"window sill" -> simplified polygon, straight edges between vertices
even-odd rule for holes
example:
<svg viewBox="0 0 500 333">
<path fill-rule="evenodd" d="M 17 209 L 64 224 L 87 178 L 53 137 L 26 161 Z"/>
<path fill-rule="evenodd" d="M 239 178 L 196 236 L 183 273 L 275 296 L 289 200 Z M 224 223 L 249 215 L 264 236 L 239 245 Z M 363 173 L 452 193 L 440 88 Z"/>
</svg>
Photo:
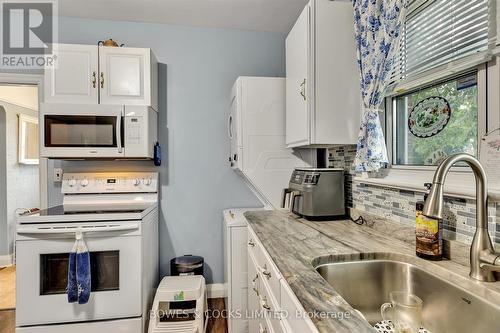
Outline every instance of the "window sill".
<svg viewBox="0 0 500 333">
<path fill-rule="evenodd" d="M 369 178 L 358 175 L 353 177 L 353 182 L 362 183 L 379 186 L 395 188 L 423 193 L 426 191 L 424 183 L 431 183 L 434 175 L 434 170 L 427 170 L 391 168 L 385 176 L 381 178 Z M 475 200 L 476 194 L 475 180 L 472 171 L 451 171 L 447 176 L 444 188 L 444 194 L 447 196 L 471 199 Z M 493 201 L 500 201 L 500 189 L 496 189 L 488 188 L 488 198 Z"/>
</svg>

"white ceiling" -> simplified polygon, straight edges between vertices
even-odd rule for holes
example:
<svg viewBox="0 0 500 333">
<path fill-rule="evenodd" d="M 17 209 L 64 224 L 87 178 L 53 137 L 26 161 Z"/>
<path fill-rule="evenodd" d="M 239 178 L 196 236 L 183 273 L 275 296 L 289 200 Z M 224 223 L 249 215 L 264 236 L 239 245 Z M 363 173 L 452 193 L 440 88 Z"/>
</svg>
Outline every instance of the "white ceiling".
<svg viewBox="0 0 500 333">
<path fill-rule="evenodd" d="M 288 33 L 303 8 L 309 0 L 83 0 L 60 0 L 59 5 L 59 15 L 64 16 L 125 21 L 148 22 L 208 27 L 242 29 L 246 30 L 265 31 Z"/>
</svg>

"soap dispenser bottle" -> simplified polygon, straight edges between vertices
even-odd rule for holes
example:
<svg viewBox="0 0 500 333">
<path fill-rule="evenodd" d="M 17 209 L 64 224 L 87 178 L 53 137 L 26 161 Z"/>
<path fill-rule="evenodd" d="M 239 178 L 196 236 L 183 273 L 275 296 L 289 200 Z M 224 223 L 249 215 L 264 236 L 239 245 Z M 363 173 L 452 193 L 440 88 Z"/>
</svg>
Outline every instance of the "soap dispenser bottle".
<svg viewBox="0 0 500 333">
<path fill-rule="evenodd" d="M 432 184 L 428 183 L 423 185 L 427 188 L 427 192 L 424 196 L 424 201 L 418 201 L 416 204 L 416 255 L 419 257 L 430 260 L 441 260 L 443 247 L 442 236 L 442 220 L 430 218 L 422 214 L 425 201 L 427 199 L 428 193 Z"/>
</svg>

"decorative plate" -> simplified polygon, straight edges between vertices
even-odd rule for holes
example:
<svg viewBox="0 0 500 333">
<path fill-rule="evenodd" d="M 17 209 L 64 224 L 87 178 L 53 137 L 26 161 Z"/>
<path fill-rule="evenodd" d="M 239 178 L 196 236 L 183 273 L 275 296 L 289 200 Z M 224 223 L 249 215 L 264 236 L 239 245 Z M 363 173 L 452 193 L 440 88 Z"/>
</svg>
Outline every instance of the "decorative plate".
<svg viewBox="0 0 500 333">
<path fill-rule="evenodd" d="M 451 108 L 449 103 L 445 98 L 434 96 L 425 99 L 416 104 L 410 113 L 408 121 L 408 126 L 411 133 L 415 136 L 421 138 L 426 138 L 431 137 L 441 132 L 447 125 L 451 116 Z"/>
</svg>

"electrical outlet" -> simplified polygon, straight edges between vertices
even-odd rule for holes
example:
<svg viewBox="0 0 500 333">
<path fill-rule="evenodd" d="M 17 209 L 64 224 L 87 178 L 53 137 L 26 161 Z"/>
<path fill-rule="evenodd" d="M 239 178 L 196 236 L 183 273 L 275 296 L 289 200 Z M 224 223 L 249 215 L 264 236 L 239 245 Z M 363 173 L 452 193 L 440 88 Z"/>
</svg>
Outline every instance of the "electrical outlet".
<svg viewBox="0 0 500 333">
<path fill-rule="evenodd" d="M 56 182 L 60 182 L 62 181 L 63 173 L 63 169 L 61 168 L 54 168 L 53 171 L 54 172 L 53 177 L 53 181 Z"/>
</svg>

